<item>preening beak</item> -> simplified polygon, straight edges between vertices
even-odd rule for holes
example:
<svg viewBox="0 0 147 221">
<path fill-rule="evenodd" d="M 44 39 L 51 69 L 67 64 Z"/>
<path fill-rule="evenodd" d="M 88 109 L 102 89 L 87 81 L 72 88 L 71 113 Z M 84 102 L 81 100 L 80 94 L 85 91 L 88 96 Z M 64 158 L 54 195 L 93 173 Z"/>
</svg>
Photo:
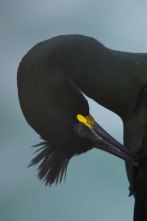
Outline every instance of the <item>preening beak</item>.
<svg viewBox="0 0 147 221">
<path fill-rule="evenodd" d="M 95 122 L 93 126 L 93 127 L 95 134 L 96 140 L 95 147 L 99 149 L 103 150 L 121 158 L 127 161 L 133 165 L 137 167 L 139 164 L 133 155 L 125 146 L 121 144 L 117 141 L 111 136 L 101 127 Z"/>
</svg>

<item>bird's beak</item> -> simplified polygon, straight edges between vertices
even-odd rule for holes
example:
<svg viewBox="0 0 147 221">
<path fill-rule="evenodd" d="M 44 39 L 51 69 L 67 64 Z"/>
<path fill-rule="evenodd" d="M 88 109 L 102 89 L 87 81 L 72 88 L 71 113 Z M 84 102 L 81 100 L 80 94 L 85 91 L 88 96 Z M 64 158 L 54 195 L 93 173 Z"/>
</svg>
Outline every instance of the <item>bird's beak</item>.
<svg viewBox="0 0 147 221">
<path fill-rule="evenodd" d="M 111 136 L 99 125 L 95 122 L 93 126 L 93 132 L 94 130 L 96 140 L 95 147 L 99 149 L 103 150 L 121 158 L 127 161 L 133 165 L 136 166 L 138 166 L 138 164 L 137 160 L 125 146 L 121 144 L 117 141 Z"/>
</svg>

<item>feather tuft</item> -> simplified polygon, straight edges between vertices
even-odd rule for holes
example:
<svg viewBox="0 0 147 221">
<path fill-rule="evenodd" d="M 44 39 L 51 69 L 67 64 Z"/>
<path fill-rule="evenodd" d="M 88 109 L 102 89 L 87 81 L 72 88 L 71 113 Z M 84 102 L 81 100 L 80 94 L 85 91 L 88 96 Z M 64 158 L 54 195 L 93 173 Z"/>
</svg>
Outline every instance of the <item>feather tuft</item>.
<svg viewBox="0 0 147 221">
<path fill-rule="evenodd" d="M 67 151 L 70 149 L 65 146 L 64 148 L 59 145 L 57 145 L 53 147 L 47 142 L 49 141 L 45 141 L 38 144 L 33 146 L 33 147 L 37 147 L 41 146 L 42 147 L 37 150 L 34 152 L 39 154 L 34 158 L 33 158 L 28 167 L 40 163 L 38 169 L 39 173 L 38 174 L 39 179 L 43 179 L 46 185 L 52 185 L 53 183 L 57 183 L 56 184 L 61 182 L 63 178 L 65 179 L 66 178 L 67 166 L 69 162 L 69 161 L 72 157 L 74 155 L 72 151 Z"/>
</svg>

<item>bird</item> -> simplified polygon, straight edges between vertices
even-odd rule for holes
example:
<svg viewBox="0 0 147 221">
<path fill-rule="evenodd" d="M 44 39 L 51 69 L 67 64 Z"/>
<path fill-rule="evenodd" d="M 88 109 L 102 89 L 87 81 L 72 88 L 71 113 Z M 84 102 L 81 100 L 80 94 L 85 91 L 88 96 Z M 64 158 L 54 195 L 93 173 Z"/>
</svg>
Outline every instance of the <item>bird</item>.
<svg viewBox="0 0 147 221">
<path fill-rule="evenodd" d="M 74 156 L 87 152 L 93 148 L 97 148 L 108 152 L 124 160 L 126 164 L 127 174 L 130 184 L 130 195 L 134 194 L 137 198 L 137 188 L 139 180 L 143 179 L 139 171 L 144 171 L 144 167 L 140 162 L 145 152 L 143 143 L 145 139 L 147 120 L 147 53 L 135 53 L 118 51 L 108 48 L 94 38 L 82 35 L 74 34 L 72 35 L 62 35 L 51 38 L 35 45 L 23 58 L 19 65 L 17 77 L 18 95 L 21 108 L 25 118 L 28 123 L 40 136 L 43 141 L 39 144 L 34 146 L 40 148 L 35 151 L 39 154 L 31 161 L 29 166 L 39 164 L 38 169 L 38 178 L 43 179 L 46 184 L 50 184 L 61 182 L 66 176 L 67 167 L 70 159 Z M 85 95 L 101 105 L 117 114 L 122 120 L 124 127 L 124 145 L 119 143 L 100 126 L 91 115 L 89 105 Z"/>
</svg>

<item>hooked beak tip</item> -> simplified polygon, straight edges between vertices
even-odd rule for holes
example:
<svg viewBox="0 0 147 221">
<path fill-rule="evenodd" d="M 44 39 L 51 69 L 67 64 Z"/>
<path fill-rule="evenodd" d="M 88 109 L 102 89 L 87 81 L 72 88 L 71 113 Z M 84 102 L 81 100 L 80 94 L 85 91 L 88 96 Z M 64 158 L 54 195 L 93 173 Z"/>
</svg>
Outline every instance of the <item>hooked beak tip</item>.
<svg viewBox="0 0 147 221">
<path fill-rule="evenodd" d="M 94 128 L 96 139 L 97 140 L 96 143 L 95 147 L 99 149 L 103 150 L 112 154 L 128 162 L 134 166 L 137 167 L 139 166 L 139 162 L 137 158 L 134 155 L 134 154 L 129 151 L 125 146 L 121 144 L 117 141 L 111 136 L 101 127 L 96 122 L 95 124 L 95 128 Z"/>
</svg>

